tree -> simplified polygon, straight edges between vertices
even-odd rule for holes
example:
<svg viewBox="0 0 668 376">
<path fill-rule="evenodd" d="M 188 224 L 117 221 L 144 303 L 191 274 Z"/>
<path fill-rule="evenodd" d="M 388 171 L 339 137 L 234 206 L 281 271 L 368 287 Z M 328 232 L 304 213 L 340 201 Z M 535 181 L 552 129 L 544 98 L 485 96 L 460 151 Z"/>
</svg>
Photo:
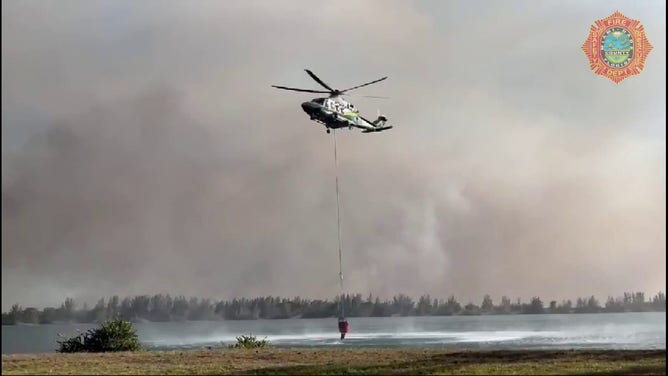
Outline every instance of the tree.
<svg viewBox="0 0 668 376">
<path fill-rule="evenodd" d="M 477 306 L 471 302 L 468 303 L 468 304 L 464 306 L 464 311 L 460 314 L 465 315 L 478 315 L 480 314 L 480 310 L 478 306 Z"/>
<path fill-rule="evenodd" d="M 412 298 L 408 296 L 403 294 L 399 294 L 398 296 L 393 297 L 393 301 L 392 306 L 393 312 L 397 313 L 402 316 L 407 316 L 412 313 L 414 307 L 414 303 Z"/>
<path fill-rule="evenodd" d="M 460 304 L 452 294 L 444 304 L 440 304 L 438 308 L 438 315 L 453 315 L 458 314 L 461 310 L 461 306 Z"/>
<path fill-rule="evenodd" d="M 22 309 L 20 305 L 18 304 L 13 304 L 8 315 L 8 316 L 7 320 L 8 324 L 13 325 L 19 322 L 21 317 Z"/>
<path fill-rule="evenodd" d="M 291 318 L 294 316 L 294 312 L 293 308 L 295 303 L 292 302 L 288 299 L 283 299 L 280 304 L 279 307 L 279 314 L 278 318 Z M 368 303 L 369 305 L 369 312 L 371 311 L 373 303 Z"/>
<path fill-rule="evenodd" d="M 370 293 L 365 302 L 361 303 L 357 313 L 359 318 L 360 317 L 368 317 L 371 315 L 373 308 L 373 298 L 371 294 Z"/>
<path fill-rule="evenodd" d="M 175 298 L 173 304 L 171 313 L 172 317 L 177 320 L 184 321 L 187 319 L 188 308 L 189 310 L 188 302 L 184 296 L 180 296 Z"/>
<path fill-rule="evenodd" d="M 108 316 L 112 318 L 116 318 L 120 313 L 119 306 L 119 297 L 115 295 L 113 297 L 108 300 L 107 307 L 107 312 Z"/>
<path fill-rule="evenodd" d="M 39 311 L 35 308 L 31 307 L 29 307 L 22 311 L 21 319 L 20 321 L 24 323 L 37 324 L 39 323 L 40 319 Z"/>
<path fill-rule="evenodd" d="M 637 312 L 640 311 L 644 311 L 644 306 L 645 300 L 644 293 L 642 292 L 637 292 L 632 295 L 632 309 Z"/>
<path fill-rule="evenodd" d="M 572 309 L 572 304 L 571 300 L 565 300 L 561 302 L 557 308 L 557 311 L 560 313 L 571 313 Z"/>
<path fill-rule="evenodd" d="M 506 296 L 502 296 L 501 300 L 501 304 L 497 307 L 498 312 L 503 314 L 507 314 L 511 312 L 511 303 L 510 299 Z"/>
<path fill-rule="evenodd" d="M 52 307 L 48 307 L 43 309 L 43 310 L 40 314 L 40 324 L 51 324 L 57 321 L 58 319 L 58 310 Z"/>
<path fill-rule="evenodd" d="M 352 317 L 360 317 L 362 305 L 363 303 L 362 295 L 360 294 L 356 294 L 350 298 L 350 306 L 348 310 L 351 314 Z"/>
<path fill-rule="evenodd" d="M 544 311 L 543 304 L 539 297 L 532 297 L 529 305 L 524 307 L 523 313 L 532 314 L 539 314 L 544 313 Z"/>
<path fill-rule="evenodd" d="M 662 311 L 665 312 L 666 310 L 666 298 L 664 293 L 662 292 L 658 292 L 652 299 L 652 303 L 651 303 L 654 310 Z"/>
<path fill-rule="evenodd" d="M 621 298 L 616 299 L 611 296 L 608 296 L 604 309 L 607 312 L 624 312 L 624 304 Z"/>
<path fill-rule="evenodd" d="M 126 320 L 133 320 L 136 318 L 136 314 L 133 309 L 132 306 L 131 299 L 127 297 L 121 301 L 119 309 L 119 317 Z"/>
<path fill-rule="evenodd" d="M 189 312 L 189 320 L 209 320 L 213 318 L 214 314 L 214 308 L 211 304 L 210 299 L 203 299 L 198 302 L 192 300 Z M 258 309 L 259 312 L 259 306 Z"/>
<path fill-rule="evenodd" d="M 600 311 L 600 306 L 598 300 L 592 295 L 587 301 L 587 312 L 590 313 L 595 313 Z"/>
<path fill-rule="evenodd" d="M 107 309 L 103 298 L 101 298 L 94 307 L 91 311 L 83 313 L 87 316 L 87 322 L 102 322 L 107 319 Z"/>
<path fill-rule="evenodd" d="M 482 312 L 485 313 L 490 313 L 493 311 L 494 305 L 493 307 L 493 302 L 490 296 L 491 295 L 486 294 L 483 298 L 483 300 L 480 307 Z"/>
<path fill-rule="evenodd" d="M 71 298 L 66 298 L 65 302 L 62 304 L 61 308 L 66 320 L 71 321 L 74 317 L 74 312 L 76 308 L 76 302 Z"/>
<path fill-rule="evenodd" d="M 432 307 L 431 303 L 431 299 L 429 295 L 424 295 L 419 298 L 416 309 L 416 315 L 421 316 L 423 316 L 431 314 Z"/>
<path fill-rule="evenodd" d="M 7 313 L 2 313 L 2 325 L 11 325 L 21 322 L 46 324 L 75 319 L 84 322 L 100 322 L 113 318 L 122 318 L 126 320 L 146 319 L 151 321 L 233 319 L 266 319 L 300 317 L 325 318 L 339 315 L 339 302 L 344 307 L 346 316 L 355 317 L 382 317 L 396 314 L 405 316 L 412 315 L 467 315 L 485 313 L 544 313 L 543 303 L 539 297 L 533 297 L 529 303 L 522 304 L 520 298 L 513 304 L 508 297 L 502 296 L 500 306 L 494 306 L 490 295 L 484 295 L 480 308 L 471 302 L 462 307 L 452 294 L 446 301 L 431 298 L 428 294 L 422 295 L 415 304 L 409 296 L 399 294 L 389 301 L 383 301 L 370 295 L 364 300 L 361 294 L 337 296 L 334 301 L 322 300 L 311 300 L 299 298 L 285 299 L 270 296 L 266 297 L 244 298 L 213 302 L 208 299 L 178 297 L 174 300 L 168 295 L 157 294 L 151 297 L 146 295 L 125 298 L 119 303 L 117 295 L 109 298 L 107 304 L 102 297 L 91 310 L 84 304 L 82 310 L 77 310 L 73 298 L 67 298 L 59 308 L 45 308 L 41 311 L 34 308 L 23 308 L 15 303 Z M 662 291 L 647 300 L 642 292 L 626 293 L 620 298 L 608 297 L 604 308 L 593 295 L 587 298 L 578 298 L 574 309 L 571 300 L 565 300 L 558 304 L 554 300 L 549 303 L 549 313 L 581 313 L 639 311 L 665 311 L 666 299 Z"/>
<path fill-rule="evenodd" d="M 169 295 L 157 294 L 150 298 L 150 302 L 149 305 L 150 309 L 149 316 L 151 321 L 161 322 L 165 322 L 170 321 L 171 315 L 170 313 L 172 308 L 172 301 Z"/>
<path fill-rule="evenodd" d="M 147 295 L 140 296 L 136 296 L 132 298 L 130 304 L 130 308 L 133 313 L 133 317 L 144 319 L 148 319 L 150 310 L 150 297 Z"/>
<path fill-rule="evenodd" d="M 392 312 L 390 305 L 386 302 L 381 302 L 379 298 L 377 297 L 376 297 L 370 316 L 373 317 L 387 317 L 391 316 Z"/>
</svg>

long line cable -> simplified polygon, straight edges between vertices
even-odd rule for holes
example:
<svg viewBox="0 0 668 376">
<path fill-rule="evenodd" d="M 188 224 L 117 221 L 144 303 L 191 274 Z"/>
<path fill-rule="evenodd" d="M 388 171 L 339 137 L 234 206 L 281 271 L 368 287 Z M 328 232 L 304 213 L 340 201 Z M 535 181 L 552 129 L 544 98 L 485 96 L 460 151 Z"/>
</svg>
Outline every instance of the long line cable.
<svg viewBox="0 0 668 376">
<path fill-rule="evenodd" d="M 342 264 L 341 225 L 340 216 L 339 191 L 338 166 L 337 152 L 336 139 L 336 132 L 334 128 L 332 131 L 333 135 L 334 147 L 335 176 L 336 188 L 337 216 L 338 249 L 339 261 L 339 278 L 341 295 L 340 300 L 340 317 L 344 318 L 344 307 L 343 303 L 344 293 L 343 279 Z"/>
</svg>

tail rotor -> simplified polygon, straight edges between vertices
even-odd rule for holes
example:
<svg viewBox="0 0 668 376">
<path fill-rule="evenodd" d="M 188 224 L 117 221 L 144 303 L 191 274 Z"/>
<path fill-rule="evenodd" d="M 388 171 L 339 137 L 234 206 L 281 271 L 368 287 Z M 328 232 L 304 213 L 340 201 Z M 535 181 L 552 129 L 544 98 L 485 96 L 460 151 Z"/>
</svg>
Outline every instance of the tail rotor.
<svg viewBox="0 0 668 376">
<path fill-rule="evenodd" d="M 377 119 L 372 123 L 377 127 L 383 127 L 387 121 L 387 119 L 385 116 L 381 115 L 381 113 L 379 109 L 377 109 Z"/>
</svg>

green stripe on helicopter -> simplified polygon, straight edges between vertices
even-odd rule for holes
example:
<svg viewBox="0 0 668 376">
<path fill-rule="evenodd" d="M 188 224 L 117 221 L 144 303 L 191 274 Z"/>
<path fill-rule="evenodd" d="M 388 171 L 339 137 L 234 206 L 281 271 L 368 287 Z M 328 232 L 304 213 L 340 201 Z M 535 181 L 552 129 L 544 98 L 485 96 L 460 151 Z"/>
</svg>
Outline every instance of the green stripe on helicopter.
<svg viewBox="0 0 668 376">
<path fill-rule="evenodd" d="M 356 112 L 344 110 L 343 116 L 348 119 L 351 120 L 355 120 L 355 122 L 358 118 L 358 114 Z"/>
</svg>

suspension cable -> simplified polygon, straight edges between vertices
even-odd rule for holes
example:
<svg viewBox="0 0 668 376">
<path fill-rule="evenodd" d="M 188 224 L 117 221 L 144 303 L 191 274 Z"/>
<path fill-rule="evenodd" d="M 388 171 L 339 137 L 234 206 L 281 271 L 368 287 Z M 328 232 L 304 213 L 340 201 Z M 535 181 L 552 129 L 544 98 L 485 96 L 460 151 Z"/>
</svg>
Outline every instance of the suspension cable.
<svg viewBox="0 0 668 376">
<path fill-rule="evenodd" d="M 336 186 L 337 219 L 338 246 L 339 264 L 339 271 L 340 289 L 341 295 L 339 304 L 340 306 L 340 317 L 343 318 L 344 316 L 344 307 L 343 303 L 344 295 L 343 276 L 342 267 L 341 223 L 340 218 L 339 190 L 338 167 L 337 151 L 336 140 L 336 130 L 332 129 L 334 145 L 335 178 Z"/>
</svg>

